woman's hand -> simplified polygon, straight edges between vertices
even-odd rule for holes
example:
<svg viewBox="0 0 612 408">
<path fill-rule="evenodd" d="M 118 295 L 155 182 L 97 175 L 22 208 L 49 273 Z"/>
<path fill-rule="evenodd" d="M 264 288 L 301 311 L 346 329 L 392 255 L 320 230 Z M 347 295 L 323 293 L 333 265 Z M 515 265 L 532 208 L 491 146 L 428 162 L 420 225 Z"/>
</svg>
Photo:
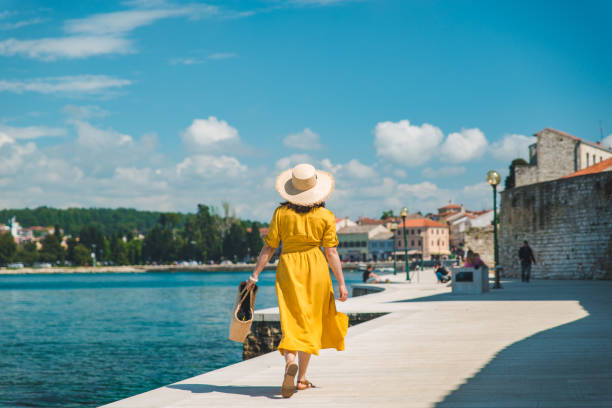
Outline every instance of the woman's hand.
<svg viewBox="0 0 612 408">
<path fill-rule="evenodd" d="M 252 275 L 247 279 L 246 283 L 247 285 L 245 286 L 249 289 L 251 289 L 254 287 L 258 280 L 258 278 L 253 275 Z"/>
<path fill-rule="evenodd" d="M 348 297 L 348 293 L 347 289 L 345 285 L 340 285 L 339 288 L 339 296 L 338 300 L 342 302 L 346 301 Z"/>
</svg>

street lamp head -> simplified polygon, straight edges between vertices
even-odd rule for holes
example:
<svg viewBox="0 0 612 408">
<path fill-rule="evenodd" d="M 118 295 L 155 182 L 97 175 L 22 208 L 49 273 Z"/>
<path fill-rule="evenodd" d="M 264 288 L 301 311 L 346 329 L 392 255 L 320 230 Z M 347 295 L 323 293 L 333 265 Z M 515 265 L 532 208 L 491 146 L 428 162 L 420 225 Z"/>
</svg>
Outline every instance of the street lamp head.
<svg viewBox="0 0 612 408">
<path fill-rule="evenodd" d="M 486 175 L 486 182 L 492 186 L 496 186 L 501 182 L 501 178 L 499 174 L 499 173 L 494 170 L 489 170 Z"/>
<path fill-rule="evenodd" d="M 407 207 L 403 207 L 400 211 L 400 216 L 403 217 L 407 217 L 409 213 Z"/>
</svg>

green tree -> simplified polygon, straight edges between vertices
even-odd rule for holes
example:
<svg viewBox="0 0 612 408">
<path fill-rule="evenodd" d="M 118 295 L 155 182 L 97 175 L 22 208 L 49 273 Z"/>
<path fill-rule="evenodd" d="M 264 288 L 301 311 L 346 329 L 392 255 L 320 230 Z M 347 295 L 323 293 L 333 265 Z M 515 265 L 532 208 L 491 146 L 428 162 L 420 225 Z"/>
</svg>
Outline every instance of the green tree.
<svg viewBox="0 0 612 408">
<path fill-rule="evenodd" d="M 131 239 L 127 244 L 127 256 L 130 264 L 135 265 L 142 263 L 142 241 L 138 239 Z"/>
<path fill-rule="evenodd" d="M 104 249 L 104 242 L 105 238 L 101 230 L 97 226 L 92 225 L 88 226 L 84 226 L 81 230 L 79 234 L 79 242 L 93 252 L 95 252 L 96 258 L 99 260 L 104 258 L 101 255 Z"/>
<path fill-rule="evenodd" d="M 156 225 L 153 229 L 149 231 L 145 237 L 143 245 L 143 256 L 146 260 L 165 263 L 174 260 L 174 241 L 171 230 L 160 225 Z"/>
<path fill-rule="evenodd" d="M 56 234 L 47 234 L 41 241 L 42 247 L 39 254 L 40 260 L 47 262 L 54 263 L 57 261 L 63 262 L 65 258 L 65 253 L 64 249 L 61 245 L 59 238 Z"/>
<path fill-rule="evenodd" d="M 111 240 L 111 259 L 115 264 L 120 265 L 126 265 L 129 263 L 128 254 L 127 244 L 118 236 L 114 236 Z"/>
<path fill-rule="evenodd" d="M 31 241 L 27 241 L 22 244 L 17 253 L 15 257 L 16 260 L 22 262 L 26 265 L 32 265 L 39 260 L 39 255 L 36 242 Z"/>
<path fill-rule="evenodd" d="M 511 163 L 509 167 L 509 173 L 504 182 L 505 186 L 505 190 L 507 190 L 515 187 L 515 169 L 517 165 L 526 165 L 528 164 L 524 159 L 520 158 L 515 158 Z"/>
<path fill-rule="evenodd" d="M 69 262 L 75 263 L 74 254 L 74 248 L 79 244 L 78 240 L 74 237 L 69 237 L 66 242 L 67 246 L 66 255 L 66 260 L 71 261 Z"/>
<path fill-rule="evenodd" d="M 394 216 L 393 211 L 394 210 L 385 210 L 387 211 L 383 211 L 383 212 L 380 219 L 383 220 L 390 218 Z"/>
<path fill-rule="evenodd" d="M 248 249 L 246 229 L 241 222 L 238 221 L 233 223 L 230 227 L 223 240 L 223 256 L 228 259 L 239 260 L 243 260 L 247 254 Z"/>
<path fill-rule="evenodd" d="M 87 265 L 91 262 L 91 253 L 89 249 L 85 245 L 81 244 L 77 244 L 74 248 L 73 253 L 73 260 L 74 264 L 82 266 Z"/>
<path fill-rule="evenodd" d="M 0 265 L 6 264 L 10 263 L 17 252 L 17 245 L 14 240 L 13 236 L 9 233 L 0 233 Z"/>
<path fill-rule="evenodd" d="M 251 226 L 251 230 L 247 235 L 247 244 L 250 257 L 257 257 L 262 248 L 264 244 L 263 239 L 261 238 L 259 226 L 258 222 L 253 222 Z"/>
</svg>

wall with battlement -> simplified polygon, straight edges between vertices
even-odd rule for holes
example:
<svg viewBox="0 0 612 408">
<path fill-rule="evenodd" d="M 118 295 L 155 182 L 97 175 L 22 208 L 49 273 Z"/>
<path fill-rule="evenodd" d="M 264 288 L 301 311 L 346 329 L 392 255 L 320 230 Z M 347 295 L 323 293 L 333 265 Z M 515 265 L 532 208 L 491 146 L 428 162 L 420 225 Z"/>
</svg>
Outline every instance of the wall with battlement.
<svg viewBox="0 0 612 408">
<path fill-rule="evenodd" d="M 520 267 L 518 259 L 518 251 L 524 239 L 528 240 L 538 263 L 532 267 L 533 278 L 568 279 L 612 279 L 612 171 L 595 174 L 556 180 L 519 187 L 502 192 L 499 240 L 500 246 L 500 263 L 504 269 L 503 276 L 520 277 Z"/>
</svg>

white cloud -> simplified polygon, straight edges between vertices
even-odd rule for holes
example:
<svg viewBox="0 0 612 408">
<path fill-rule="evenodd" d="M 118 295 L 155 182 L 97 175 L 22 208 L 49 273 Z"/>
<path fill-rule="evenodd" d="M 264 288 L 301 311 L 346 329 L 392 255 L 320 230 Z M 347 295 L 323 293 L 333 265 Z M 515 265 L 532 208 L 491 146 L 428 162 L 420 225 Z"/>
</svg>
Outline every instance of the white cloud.
<svg viewBox="0 0 612 408">
<path fill-rule="evenodd" d="M 400 193 L 409 193 L 415 196 L 420 199 L 432 197 L 436 197 L 440 195 L 440 191 L 438 187 L 434 184 L 426 181 L 421 183 L 415 184 L 400 184 L 396 187 Z"/>
<path fill-rule="evenodd" d="M 207 58 L 213 60 L 218 60 L 229 59 L 238 57 L 239 56 L 235 53 L 230 52 L 227 52 L 223 53 L 214 53 L 208 56 Z"/>
<path fill-rule="evenodd" d="M 237 145 L 240 141 L 238 130 L 230 125 L 225 120 L 219 120 L 213 115 L 206 119 L 194 119 L 192 123 L 182 134 L 182 139 L 186 146 L 192 150 L 201 152 L 203 151 L 218 150 L 233 145 Z"/>
<path fill-rule="evenodd" d="M 23 145 L 19 144 L 12 138 L 6 134 L 0 131 L 0 157 L 3 157 L 0 161 L 0 175 L 11 175 L 18 172 L 22 168 L 26 156 L 33 154 L 36 150 L 35 144 L 31 142 Z"/>
<path fill-rule="evenodd" d="M 298 164 L 304 163 L 308 163 L 314 165 L 316 164 L 313 158 L 306 154 L 293 154 L 291 155 L 277 160 L 276 165 L 276 169 L 282 171 L 286 170 L 293 167 Z M 329 161 L 330 160 L 326 160 L 330 167 L 333 167 Z"/>
<path fill-rule="evenodd" d="M 39 18 L 33 18 L 33 19 L 17 21 L 12 23 L 5 23 L 0 25 L 0 30 L 4 30 L 4 31 L 17 29 L 23 27 L 42 23 L 46 21 L 47 21 L 47 19 Z"/>
<path fill-rule="evenodd" d="M 504 136 L 502 140 L 492 143 L 490 150 L 492 154 L 496 159 L 509 162 L 516 158 L 522 158 L 528 160 L 529 156 L 528 148 L 531 144 L 536 143 L 537 139 L 536 137 L 527 136 L 519 134 L 509 134 Z"/>
<path fill-rule="evenodd" d="M 290 134 L 283 139 L 283 144 L 287 147 L 295 149 L 304 150 L 314 150 L 322 148 L 319 135 L 308 128 L 305 128 L 301 133 Z"/>
<path fill-rule="evenodd" d="M 6 91 L 20 94 L 26 92 L 37 92 L 45 94 L 60 93 L 64 93 L 68 94 L 73 93 L 97 94 L 110 89 L 123 87 L 131 84 L 131 81 L 102 75 L 80 75 L 76 76 L 50 77 L 33 79 L 22 81 L 14 81 L 0 80 L 0 91 Z"/>
<path fill-rule="evenodd" d="M 78 135 L 77 142 L 79 145 L 91 150 L 104 150 L 110 148 L 125 148 L 134 144 L 134 139 L 129 135 L 120 133 L 113 130 L 105 130 L 97 128 L 86 122 L 75 119 L 74 124 Z"/>
<path fill-rule="evenodd" d="M 352 159 L 342 167 L 342 173 L 347 177 L 359 179 L 371 179 L 377 177 L 376 171 L 371 167 L 363 164 L 356 159 Z"/>
<path fill-rule="evenodd" d="M 109 115 L 109 112 L 97 106 L 90 105 L 84 106 L 71 105 L 67 105 L 61 110 L 66 114 L 73 119 L 85 120 L 93 118 L 100 118 Z"/>
<path fill-rule="evenodd" d="M 421 175 L 426 178 L 434 178 L 452 176 L 463 174 L 466 172 L 466 168 L 462 166 L 445 166 L 438 168 L 431 168 L 429 167 L 425 168 L 421 171 Z"/>
<path fill-rule="evenodd" d="M 13 139 L 34 139 L 42 137 L 64 136 L 66 134 L 66 130 L 63 128 L 56 128 L 40 126 L 14 127 L 4 125 L 0 125 L 0 132 L 4 134 Z"/>
<path fill-rule="evenodd" d="M 180 175 L 196 175 L 205 178 L 209 178 L 221 175 L 225 177 L 237 177 L 243 174 L 247 171 L 247 167 L 239 162 L 235 157 L 226 156 L 198 155 L 194 155 L 185 159 L 177 165 L 177 173 Z"/>
<path fill-rule="evenodd" d="M 391 160 L 399 164 L 410 167 L 418 166 L 428 161 L 435 153 L 443 137 L 442 131 L 437 127 L 427 124 L 420 126 L 411 125 L 408 120 L 402 120 L 398 122 L 381 122 L 377 124 L 374 130 L 375 138 L 374 142 L 377 154 L 381 158 Z"/>
<path fill-rule="evenodd" d="M 68 20 L 65 24 L 65 31 L 72 34 L 101 35 L 123 35 L 137 28 L 149 25 L 159 20 L 169 18 L 186 16 L 193 19 L 198 18 L 204 15 L 210 15 L 214 14 L 218 11 L 217 7 L 202 4 L 176 8 L 156 9 L 136 9 L 106 13 L 95 14 L 84 18 Z"/>
<path fill-rule="evenodd" d="M 441 147 L 442 156 L 452 162 L 466 162 L 480 157 L 485 153 L 488 144 L 483 132 L 476 128 L 471 129 L 462 129 L 461 132 L 456 132 L 449 134 Z"/>
<path fill-rule="evenodd" d="M 218 7 L 204 4 L 193 4 L 180 7 L 170 6 L 165 8 L 147 9 L 138 8 L 114 12 L 95 14 L 84 18 L 67 20 L 64 24 L 64 30 L 68 36 L 21 40 L 10 38 L 0 42 L 0 56 L 11 56 L 18 55 L 30 58 L 51 61 L 61 58 L 72 59 L 111 54 L 123 54 L 134 52 L 131 41 L 125 37 L 134 29 L 152 24 L 161 19 L 181 17 L 196 19 L 218 13 Z M 9 29 L 41 22 L 36 20 L 31 20 L 5 25 Z"/>
<path fill-rule="evenodd" d="M 612 149 L 612 133 L 602 140 L 602 145 L 607 147 L 611 149 Z"/>
<path fill-rule="evenodd" d="M 129 53 L 133 51 L 130 41 L 124 38 L 107 36 L 71 36 L 69 37 L 45 38 L 30 40 L 19 40 L 11 38 L 0 42 L 0 56 L 9 56 L 20 55 L 35 59 L 39 59 L 45 61 L 51 61 L 61 58 L 74 59 L 114 53 L 123 54 Z"/>
</svg>

